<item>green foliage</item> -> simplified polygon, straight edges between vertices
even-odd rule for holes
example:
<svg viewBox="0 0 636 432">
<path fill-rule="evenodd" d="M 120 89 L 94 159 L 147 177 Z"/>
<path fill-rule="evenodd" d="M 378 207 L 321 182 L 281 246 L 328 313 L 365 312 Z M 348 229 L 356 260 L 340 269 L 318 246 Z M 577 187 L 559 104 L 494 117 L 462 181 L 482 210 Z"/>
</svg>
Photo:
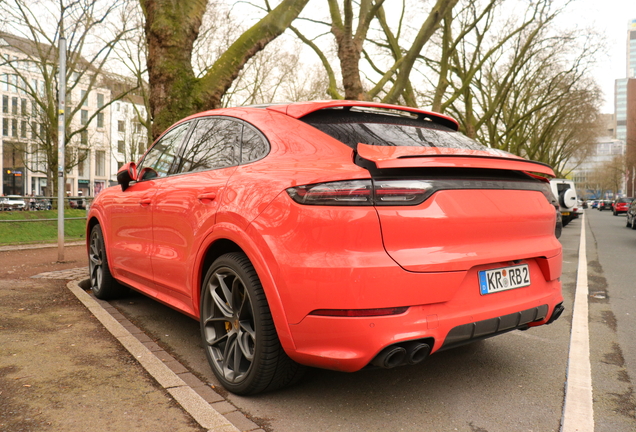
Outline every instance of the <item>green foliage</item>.
<svg viewBox="0 0 636 432">
<path fill-rule="evenodd" d="M 0 245 L 20 244 L 31 243 L 51 243 L 57 241 L 57 210 L 49 210 L 47 211 L 8 211 L 0 212 Z M 65 220 L 65 240 L 80 240 L 85 239 L 85 229 L 86 223 L 85 219 Z M 86 216 L 86 210 L 68 209 L 64 212 L 66 218 Z M 52 220 L 33 222 L 25 222 L 25 220 L 33 220 L 36 219 L 52 219 Z M 14 222 L 3 222 L 5 221 L 16 221 Z"/>
</svg>

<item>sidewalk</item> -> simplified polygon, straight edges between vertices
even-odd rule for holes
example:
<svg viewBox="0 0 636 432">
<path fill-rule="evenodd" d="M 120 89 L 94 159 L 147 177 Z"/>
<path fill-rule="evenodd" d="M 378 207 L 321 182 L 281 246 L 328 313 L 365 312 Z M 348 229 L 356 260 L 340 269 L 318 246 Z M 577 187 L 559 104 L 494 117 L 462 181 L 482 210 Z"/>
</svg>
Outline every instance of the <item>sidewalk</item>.
<svg viewBox="0 0 636 432">
<path fill-rule="evenodd" d="M 0 250 L 0 431 L 132 431 L 205 431 L 226 432 L 243 430 L 262 431 L 220 396 L 190 373 L 109 305 L 90 296 L 76 282 L 68 282 L 69 278 L 88 278 L 84 244 L 65 248 L 65 263 L 56 263 L 57 248 Z"/>
</svg>

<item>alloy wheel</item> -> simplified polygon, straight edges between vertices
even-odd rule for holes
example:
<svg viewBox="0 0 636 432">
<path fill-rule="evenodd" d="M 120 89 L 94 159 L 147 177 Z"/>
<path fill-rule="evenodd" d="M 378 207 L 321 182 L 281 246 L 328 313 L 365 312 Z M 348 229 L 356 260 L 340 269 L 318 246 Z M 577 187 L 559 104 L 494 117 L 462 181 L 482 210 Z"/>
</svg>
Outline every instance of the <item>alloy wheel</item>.
<svg viewBox="0 0 636 432">
<path fill-rule="evenodd" d="M 95 288 L 99 288 L 102 286 L 103 274 L 103 258 L 104 254 L 103 247 L 103 243 L 100 234 L 96 229 L 92 233 L 90 243 L 89 264 L 91 287 Z"/>
<path fill-rule="evenodd" d="M 227 267 L 222 267 L 217 269 L 209 280 L 205 289 L 202 314 L 202 322 L 205 346 L 211 358 L 213 367 L 229 382 L 236 384 L 244 380 L 252 367 L 254 360 L 256 341 L 256 334 L 253 305 L 248 291 L 241 277 L 233 270 Z"/>
</svg>

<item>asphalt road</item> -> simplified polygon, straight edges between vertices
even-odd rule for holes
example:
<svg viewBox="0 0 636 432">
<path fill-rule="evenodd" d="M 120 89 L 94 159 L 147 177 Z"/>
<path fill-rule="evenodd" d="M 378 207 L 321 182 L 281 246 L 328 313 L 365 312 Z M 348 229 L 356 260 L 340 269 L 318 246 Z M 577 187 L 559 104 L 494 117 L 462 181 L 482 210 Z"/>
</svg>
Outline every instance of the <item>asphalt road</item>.
<svg viewBox="0 0 636 432">
<path fill-rule="evenodd" d="M 311 369 L 298 386 L 249 398 L 226 394 L 227 399 L 267 430 L 279 432 L 368 431 L 462 431 L 472 432 L 523 431 L 559 431 L 562 416 L 573 303 L 582 218 L 570 223 L 563 231 L 564 265 L 562 280 L 566 311 L 558 322 L 524 332 L 516 331 L 470 345 L 433 355 L 421 365 L 390 370 L 370 370 L 350 374 Z M 633 331 L 636 324 L 636 274 L 632 263 L 636 261 L 636 232 L 625 228 L 625 216 L 614 217 L 611 213 L 587 210 L 587 251 L 590 298 L 590 339 L 596 431 L 629 432 L 636 430 L 635 401 L 632 382 L 636 377 L 636 337 Z M 140 295 L 134 294 L 112 303 L 201 379 L 215 383 L 199 341 L 198 323 Z"/>
<path fill-rule="evenodd" d="M 588 210 L 586 214 L 588 247 L 587 251 L 589 268 L 588 273 L 590 300 L 589 304 L 590 342 L 596 431 L 636 431 L 636 398 L 634 394 L 634 383 L 636 379 L 636 290 L 636 231 L 626 228 L 626 215 L 613 216 L 610 211 Z"/>
</svg>

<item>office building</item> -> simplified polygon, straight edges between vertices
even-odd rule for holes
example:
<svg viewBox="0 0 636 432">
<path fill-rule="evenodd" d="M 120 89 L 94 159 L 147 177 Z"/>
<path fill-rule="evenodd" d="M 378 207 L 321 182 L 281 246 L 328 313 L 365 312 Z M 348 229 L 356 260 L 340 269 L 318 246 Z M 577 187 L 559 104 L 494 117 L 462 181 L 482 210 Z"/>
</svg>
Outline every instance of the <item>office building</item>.
<svg viewBox="0 0 636 432">
<path fill-rule="evenodd" d="M 35 63 L 39 57 L 31 40 L 0 32 L 0 157 L 2 172 L 0 195 L 51 195 L 48 182 L 57 180 L 56 173 L 51 173 L 46 148 L 57 147 L 57 143 L 41 144 L 50 138 L 46 128 L 57 128 L 57 124 L 51 125 L 36 100 L 45 100 L 45 92 L 55 92 L 53 81 L 43 76 L 41 64 Z M 139 97 L 132 94 L 121 100 L 113 100 L 123 87 L 131 87 L 126 78 L 89 69 L 85 75 L 70 70 L 66 104 L 67 115 L 77 110 L 71 121 L 69 131 L 78 130 L 86 126 L 83 132 L 75 134 L 66 144 L 67 162 L 72 162 L 73 166 L 67 174 L 65 189 L 68 196 L 92 196 L 116 182 L 117 168 L 123 164 L 122 155 L 116 152 L 122 141 L 136 140 L 145 143 L 146 131 L 136 119 L 135 112 L 145 116 L 145 109 Z M 147 145 L 139 145 L 139 150 L 144 151 Z M 97 80 L 92 80 L 92 73 L 97 74 Z M 138 153 L 129 159 L 138 159 Z"/>
</svg>

